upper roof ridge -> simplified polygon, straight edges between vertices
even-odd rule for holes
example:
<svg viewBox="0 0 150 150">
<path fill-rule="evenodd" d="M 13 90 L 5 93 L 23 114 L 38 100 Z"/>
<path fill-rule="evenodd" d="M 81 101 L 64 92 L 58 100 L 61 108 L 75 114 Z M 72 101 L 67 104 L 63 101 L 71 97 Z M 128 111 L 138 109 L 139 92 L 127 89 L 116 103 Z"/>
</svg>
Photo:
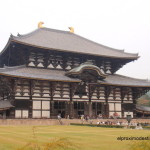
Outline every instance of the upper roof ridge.
<svg viewBox="0 0 150 150">
<path fill-rule="evenodd" d="M 37 33 L 38 32 L 40 32 L 42 30 L 54 32 L 56 32 L 68 34 L 73 34 L 68 31 L 65 31 L 61 30 L 48 28 L 46 27 L 41 27 L 43 28 L 38 28 L 28 33 L 24 34 L 22 34 L 18 33 L 17 36 L 15 36 L 11 34 L 12 39 L 13 37 L 16 38 L 24 38 L 29 37 Z"/>
<path fill-rule="evenodd" d="M 128 53 L 123 50 L 125 49 L 118 49 L 107 46 L 104 45 L 93 41 L 94 40 L 91 40 L 80 35 L 73 33 L 68 32 L 70 31 L 66 31 L 55 29 L 44 27 L 43 28 L 39 28 L 33 31 L 26 34 L 20 34 L 19 32 L 17 36 L 11 35 L 11 36 L 13 39 L 18 38 L 24 38 L 29 37 L 38 32 L 42 30 L 54 32 L 66 34 L 68 34 L 72 36 L 76 36 L 82 39 L 92 43 L 96 44 L 105 48 L 112 49 L 110 50 L 121 52 L 119 53 L 124 53 L 133 55 L 134 56 L 138 56 L 138 53 Z"/>
<path fill-rule="evenodd" d="M 123 50 L 113 48 L 100 44 L 89 39 L 83 37 L 74 33 L 70 33 L 69 31 L 65 31 L 54 29 L 43 27 L 44 28 L 39 28 L 29 33 L 25 34 L 18 34 L 18 36 L 15 36 L 11 35 L 7 44 L 3 50 L 0 54 L 2 54 L 7 48 L 10 44 L 12 42 L 14 42 L 22 44 L 29 45 L 34 47 L 38 47 L 49 50 L 51 49 L 59 51 L 67 52 L 84 54 L 89 55 L 99 56 L 103 57 L 118 58 L 135 60 L 139 57 L 137 53 L 128 53 Z"/>
<path fill-rule="evenodd" d="M 24 34 L 22 34 L 18 33 L 17 36 L 15 36 L 11 34 L 10 38 L 12 39 L 21 38 L 29 37 L 33 35 L 34 34 L 40 30 L 38 29 L 43 29 L 41 28 L 37 29 L 36 29 L 28 33 Z"/>
</svg>

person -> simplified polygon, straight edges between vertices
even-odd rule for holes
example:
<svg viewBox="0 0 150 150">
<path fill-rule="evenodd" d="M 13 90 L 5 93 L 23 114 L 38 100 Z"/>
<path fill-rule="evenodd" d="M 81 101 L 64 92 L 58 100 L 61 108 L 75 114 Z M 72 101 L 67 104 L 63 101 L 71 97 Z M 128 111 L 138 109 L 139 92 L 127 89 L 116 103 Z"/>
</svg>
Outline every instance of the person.
<svg viewBox="0 0 150 150">
<path fill-rule="evenodd" d="M 81 115 L 81 121 L 83 125 L 84 119 L 84 115 Z"/>
<path fill-rule="evenodd" d="M 71 116 L 67 115 L 67 119 L 70 119 L 70 117 Z"/>
<path fill-rule="evenodd" d="M 89 123 L 92 124 L 93 122 L 92 117 L 89 117 Z"/>
<path fill-rule="evenodd" d="M 101 122 L 97 121 L 97 125 L 101 124 L 99 123 Z"/>
<path fill-rule="evenodd" d="M 98 119 L 102 119 L 102 114 L 99 114 L 98 117 Z"/>
<path fill-rule="evenodd" d="M 62 126 L 61 115 L 61 114 L 57 114 L 59 115 L 57 117 L 59 122 Z"/>
<path fill-rule="evenodd" d="M 113 113 L 113 118 L 116 119 L 118 118 L 119 114 L 116 112 Z"/>
<path fill-rule="evenodd" d="M 86 116 L 86 121 L 88 122 L 90 118 L 88 117 L 90 116 Z"/>
<path fill-rule="evenodd" d="M 119 120 L 116 125 L 120 125 L 120 124 Z"/>
<path fill-rule="evenodd" d="M 61 120 L 61 114 L 58 114 L 57 118 L 59 119 L 57 120 Z"/>
</svg>

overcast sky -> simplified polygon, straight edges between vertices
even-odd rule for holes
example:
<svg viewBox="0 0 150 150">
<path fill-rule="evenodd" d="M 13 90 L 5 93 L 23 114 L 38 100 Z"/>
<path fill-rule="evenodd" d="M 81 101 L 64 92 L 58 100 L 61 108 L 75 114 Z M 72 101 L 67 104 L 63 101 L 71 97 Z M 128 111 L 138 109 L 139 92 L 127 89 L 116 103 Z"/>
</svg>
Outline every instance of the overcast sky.
<svg viewBox="0 0 150 150">
<path fill-rule="evenodd" d="M 75 30 L 75 33 L 99 43 L 110 47 L 119 49 L 123 49 L 127 52 L 134 53 L 139 53 L 140 58 L 138 60 L 125 65 L 125 66 L 116 73 L 120 74 L 125 75 L 133 77 L 138 78 L 150 79 L 150 0 L 1 0 L 0 5 L 0 52 L 6 44 L 11 33 L 15 36 L 17 33 L 24 34 L 28 33 L 36 29 L 38 22 L 43 21 L 45 27 L 69 31 L 68 27 L 73 26 Z"/>
</svg>

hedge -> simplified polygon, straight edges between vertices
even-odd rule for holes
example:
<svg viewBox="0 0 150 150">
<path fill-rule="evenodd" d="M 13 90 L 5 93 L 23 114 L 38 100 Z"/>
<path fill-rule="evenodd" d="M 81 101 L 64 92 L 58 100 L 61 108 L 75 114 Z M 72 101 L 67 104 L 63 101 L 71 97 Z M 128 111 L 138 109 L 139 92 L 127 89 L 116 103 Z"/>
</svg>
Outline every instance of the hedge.
<svg viewBox="0 0 150 150">
<path fill-rule="evenodd" d="M 143 129 L 147 129 L 150 130 L 150 126 L 143 126 L 142 125 Z"/>
<path fill-rule="evenodd" d="M 80 126 L 84 126 L 95 127 L 99 127 L 112 128 L 124 128 L 124 126 L 118 125 L 101 125 L 97 124 L 99 125 L 95 124 L 86 124 L 74 123 L 70 123 L 70 125 Z"/>
</svg>

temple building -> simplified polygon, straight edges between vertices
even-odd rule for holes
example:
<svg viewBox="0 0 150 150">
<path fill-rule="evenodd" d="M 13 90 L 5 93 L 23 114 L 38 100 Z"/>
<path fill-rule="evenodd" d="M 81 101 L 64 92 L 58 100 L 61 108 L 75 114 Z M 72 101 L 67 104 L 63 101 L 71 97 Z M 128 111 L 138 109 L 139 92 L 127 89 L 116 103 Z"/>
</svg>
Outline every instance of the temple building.
<svg viewBox="0 0 150 150">
<path fill-rule="evenodd" d="M 16 36 L 11 35 L 5 47 L 0 54 L 0 118 L 56 118 L 59 113 L 64 118 L 68 116 L 71 118 L 79 118 L 80 115 L 83 115 L 95 118 L 100 114 L 102 114 L 103 118 L 108 118 L 116 114 L 121 118 L 127 117 L 126 116 L 129 111 L 133 118 L 141 111 L 143 112 L 141 107 L 136 108 L 136 102 L 139 97 L 150 90 L 150 82 L 117 74 L 115 72 L 128 63 L 138 59 L 139 58 L 138 54 L 127 53 L 122 50 L 111 48 L 97 43 L 75 34 L 73 28 L 70 28 L 70 31 L 63 31 L 42 27 L 39 23 L 39 28 L 32 32 L 24 35 L 19 34 Z"/>
</svg>

